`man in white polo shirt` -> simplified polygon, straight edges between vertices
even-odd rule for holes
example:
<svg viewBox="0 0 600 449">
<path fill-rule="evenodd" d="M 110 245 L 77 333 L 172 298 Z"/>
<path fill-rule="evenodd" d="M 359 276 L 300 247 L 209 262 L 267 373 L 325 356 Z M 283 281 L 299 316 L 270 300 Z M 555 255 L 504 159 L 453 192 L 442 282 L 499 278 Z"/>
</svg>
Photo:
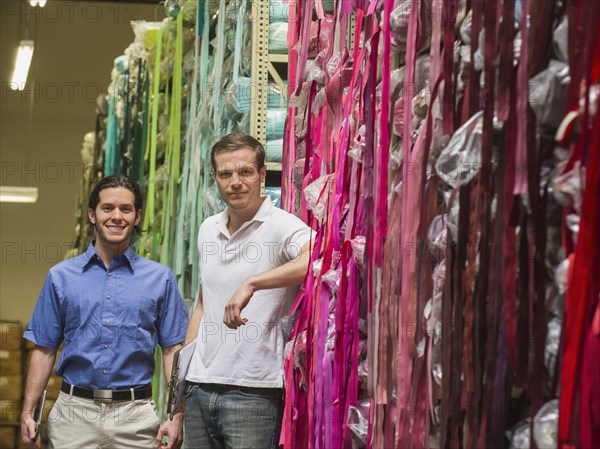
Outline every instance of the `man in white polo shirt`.
<svg viewBox="0 0 600 449">
<path fill-rule="evenodd" d="M 200 228 L 198 242 L 201 260 L 200 269 L 200 285 L 196 307 L 191 317 L 186 338 L 188 342 L 197 337 L 196 349 L 186 378 L 188 382 L 185 410 L 185 440 L 188 448 L 267 449 L 277 447 L 281 423 L 283 400 L 283 350 L 285 342 L 280 322 L 288 313 L 308 268 L 311 229 L 297 217 L 273 206 L 270 198 L 260 196 L 262 182 L 266 174 L 264 147 L 254 137 L 235 132 L 222 138 L 212 147 L 211 160 L 219 192 L 227 206 L 224 211 L 205 220 Z"/>
</svg>

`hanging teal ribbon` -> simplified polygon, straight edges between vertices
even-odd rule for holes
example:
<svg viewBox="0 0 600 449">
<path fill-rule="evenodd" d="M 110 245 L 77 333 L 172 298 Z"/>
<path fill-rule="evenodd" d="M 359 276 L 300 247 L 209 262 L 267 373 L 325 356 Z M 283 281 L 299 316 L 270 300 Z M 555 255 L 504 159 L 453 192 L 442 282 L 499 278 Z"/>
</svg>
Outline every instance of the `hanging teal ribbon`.
<svg viewBox="0 0 600 449">
<path fill-rule="evenodd" d="M 115 111 L 115 102 L 114 89 L 110 89 L 108 112 L 108 119 L 106 135 L 105 154 L 104 158 L 105 162 L 104 167 L 104 176 L 112 175 L 116 173 L 115 157 L 116 151 L 117 129 L 117 119 Z"/>
</svg>

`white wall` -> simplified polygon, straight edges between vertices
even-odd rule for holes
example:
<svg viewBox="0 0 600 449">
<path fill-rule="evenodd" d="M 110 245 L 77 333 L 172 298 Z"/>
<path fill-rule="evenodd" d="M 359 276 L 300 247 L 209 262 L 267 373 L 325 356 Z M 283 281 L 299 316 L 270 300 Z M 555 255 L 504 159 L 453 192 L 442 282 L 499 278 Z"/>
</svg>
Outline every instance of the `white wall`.
<svg viewBox="0 0 600 449">
<path fill-rule="evenodd" d="M 25 7 L 26 1 L 4 1 L 0 2 L 0 70 L 2 93 L 0 108 L 0 180 L 3 185 L 23 185 L 38 186 L 40 194 L 37 204 L 0 203 L 0 319 L 28 322 L 48 269 L 62 258 L 73 236 L 75 201 L 82 172 L 80 152 L 84 134 L 94 129 L 96 113 L 94 98 L 100 87 L 107 91 L 113 61 L 135 39 L 129 21 L 136 19 L 153 20 L 155 9 L 154 5 L 100 2 L 49 1 L 43 11 L 35 13 Z M 34 23 L 36 45 L 26 93 L 14 93 L 8 89 L 20 34 L 24 34 L 27 27 L 32 37 Z M 165 17 L 161 6 L 155 10 L 159 18 Z"/>
</svg>

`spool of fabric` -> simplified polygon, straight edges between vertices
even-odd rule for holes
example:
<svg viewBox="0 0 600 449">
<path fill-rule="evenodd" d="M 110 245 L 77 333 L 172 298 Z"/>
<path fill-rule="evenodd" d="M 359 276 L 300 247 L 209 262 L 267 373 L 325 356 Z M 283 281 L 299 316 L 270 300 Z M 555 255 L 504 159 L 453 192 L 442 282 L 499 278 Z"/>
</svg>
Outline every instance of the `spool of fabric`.
<svg viewBox="0 0 600 449">
<path fill-rule="evenodd" d="M 272 22 L 269 27 L 269 52 L 279 54 L 284 53 L 288 53 L 289 49 L 287 43 L 288 22 Z"/>
<path fill-rule="evenodd" d="M 277 22 L 287 22 L 289 17 L 289 0 L 269 0 L 269 17 L 270 23 Z"/>
<path fill-rule="evenodd" d="M 275 140 L 282 139 L 284 130 L 285 121 L 287 114 L 287 108 L 276 108 L 272 109 L 267 109 L 267 133 L 266 135 L 267 141 L 271 140 Z"/>
<path fill-rule="evenodd" d="M 225 93 L 228 110 L 240 113 L 248 113 L 252 102 L 251 83 L 251 79 L 247 77 L 240 77 L 234 82 L 232 81 L 226 89 Z M 267 90 L 267 108 L 286 108 L 287 104 L 287 99 L 280 90 L 277 84 L 273 83 L 269 83 Z"/>
<path fill-rule="evenodd" d="M 266 148 L 265 146 L 266 154 L 266 160 L 269 162 L 282 162 L 283 144 L 283 139 L 278 139 L 276 140 L 270 140 L 266 142 Z"/>
<path fill-rule="evenodd" d="M 269 187 L 265 187 L 265 193 L 270 197 L 272 201 L 274 206 L 280 208 L 281 206 L 281 187 L 267 186 Z"/>
</svg>

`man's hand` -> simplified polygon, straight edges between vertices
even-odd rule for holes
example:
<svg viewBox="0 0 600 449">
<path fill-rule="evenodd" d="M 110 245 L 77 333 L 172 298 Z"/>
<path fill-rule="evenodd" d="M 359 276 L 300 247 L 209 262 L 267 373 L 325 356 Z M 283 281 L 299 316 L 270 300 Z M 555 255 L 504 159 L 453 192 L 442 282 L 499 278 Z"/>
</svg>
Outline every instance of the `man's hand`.
<svg viewBox="0 0 600 449">
<path fill-rule="evenodd" d="M 39 434 L 37 430 L 37 424 L 33 417 L 33 412 L 29 412 L 23 411 L 21 418 L 21 430 L 22 440 L 26 448 L 31 449 L 40 448 L 40 438 Z"/>
<path fill-rule="evenodd" d="M 165 449 L 178 449 L 182 446 L 183 442 L 182 425 L 183 427 L 183 413 L 179 412 L 174 415 L 172 420 L 165 421 L 159 430 L 155 441 L 158 448 Z M 168 437 L 168 443 L 163 443 L 162 441 L 164 436 Z"/>
<path fill-rule="evenodd" d="M 247 318 L 242 318 L 240 314 L 242 310 L 246 307 L 255 291 L 249 280 L 246 280 L 234 293 L 225 307 L 223 321 L 228 328 L 235 329 L 243 325 L 248 321 Z"/>
</svg>

